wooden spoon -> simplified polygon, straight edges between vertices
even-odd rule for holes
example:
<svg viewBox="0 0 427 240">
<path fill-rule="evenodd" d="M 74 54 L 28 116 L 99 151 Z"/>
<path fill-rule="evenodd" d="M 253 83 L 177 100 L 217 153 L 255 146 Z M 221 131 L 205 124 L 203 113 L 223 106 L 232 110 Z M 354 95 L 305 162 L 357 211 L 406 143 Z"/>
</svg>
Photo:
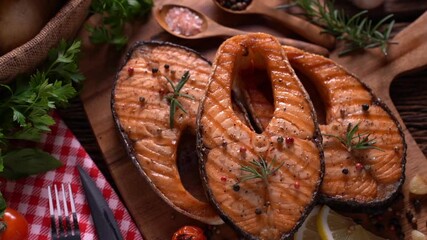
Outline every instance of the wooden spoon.
<svg viewBox="0 0 427 240">
<path fill-rule="evenodd" d="M 314 43 L 327 48 L 330 49 L 334 48 L 335 44 L 335 39 L 330 35 L 326 34 L 322 34 L 323 29 L 303 19 L 290 14 L 284 11 L 279 10 L 265 4 L 264 1 L 252 0 L 248 6 L 243 10 L 232 10 L 221 6 L 217 0 L 212 1 L 221 9 L 230 13 L 237 14 L 258 14 L 266 16 L 271 18 L 282 24 L 286 28 L 294 32 L 308 40 Z"/>
<path fill-rule="evenodd" d="M 154 16 L 159 25 L 166 31 L 175 36 L 186 39 L 198 39 L 210 37 L 225 37 L 225 38 L 236 35 L 247 34 L 248 32 L 226 27 L 217 23 L 205 15 L 189 7 L 180 5 L 172 4 L 166 4 L 154 10 Z M 193 35 L 187 35 L 179 34 L 171 30 L 166 21 L 166 15 L 170 9 L 176 7 L 182 7 L 188 9 L 197 15 L 202 19 L 203 23 L 202 22 L 201 32 Z M 293 39 L 277 37 L 277 38 L 281 44 L 293 46 L 310 52 L 320 54 L 325 56 L 329 55 L 329 51 L 323 47 L 313 44 Z"/>
</svg>

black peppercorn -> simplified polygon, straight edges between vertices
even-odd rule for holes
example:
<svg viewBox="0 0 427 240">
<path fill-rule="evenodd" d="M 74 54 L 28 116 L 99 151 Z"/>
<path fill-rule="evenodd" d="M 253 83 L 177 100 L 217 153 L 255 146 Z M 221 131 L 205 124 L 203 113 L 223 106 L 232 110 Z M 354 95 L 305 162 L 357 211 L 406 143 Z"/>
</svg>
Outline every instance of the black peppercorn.
<svg viewBox="0 0 427 240">
<path fill-rule="evenodd" d="M 233 186 L 233 190 L 236 192 L 238 192 L 240 190 L 240 186 L 238 184 L 234 184 Z"/>
<path fill-rule="evenodd" d="M 412 203 L 414 207 L 415 211 L 416 213 L 417 211 L 417 213 L 421 211 L 421 203 L 419 199 L 413 199 Z"/>
<path fill-rule="evenodd" d="M 256 208 L 255 211 L 256 214 L 259 215 L 262 213 L 262 210 L 258 208 Z"/>
<path fill-rule="evenodd" d="M 152 72 L 153 74 L 158 72 L 158 68 L 153 67 L 152 70 Z"/>
<path fill-rule="evenodd" d="M 362 104 L 362 110 L 364 111 L 368 111 L 369 109 L 369 105 L 367 104 Z"/>
<path fill-rule="evenodd" d="M 167 64 L 165 64 L 164 67 L 165 69 L 169 69 L 170 66 Z"/>
<path fill-rule="evenodd" d="M 407 219 L 408 223 L 412 223 L 412 218 L 413 220 L 414 216 L 411 210 L 407 210 L 405 215 Z"/>
<path fill-rule="evenodd" d="M 230 9 L 234 11 L 241 11 L 246 9 L 249 4 L 250 4 L 252 0 L 217 0 L 218 3 L 223 7 Z"/>
<path fill-rule="evenodd" d="M 346 175 L 350 172 L 349 171 L 347 168 L 343 168 L 345 169 L 342 169 L 342 173 Z"/>
</svg>

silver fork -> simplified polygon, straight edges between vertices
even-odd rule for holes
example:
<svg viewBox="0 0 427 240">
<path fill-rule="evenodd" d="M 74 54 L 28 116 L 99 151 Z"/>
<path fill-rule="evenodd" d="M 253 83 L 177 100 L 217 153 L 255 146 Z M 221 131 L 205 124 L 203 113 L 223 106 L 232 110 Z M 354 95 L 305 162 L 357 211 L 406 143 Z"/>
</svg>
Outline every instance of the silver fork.
<svg viewBox="0 0 427 240">
<path fill-rule="evenodd" d="M 53 240 L 79 240 L 81 239 L 74 199 L 71 188 L 70 184 L 68 184 L 68 195 L 64 189 L 64 184 L 61 184 L 61 191 L 63 207 L 63 212 L 61 211 L 61 207 L 60 200 L 58 192 L 57 185 L 53 185 L 54 191 L 54 195 L 52 195 L 52 190 L 50 186 L 48 186 L 48 192 L 49 206 L 51 221 L 51 232 Z M 70 203 L 71 211 L 71 215 L 68 210 L 68 205 L 66 196 L 67 194 Z M 55 198 L 56 208 L 55 210 L 53 199 Z"/>
</svg>

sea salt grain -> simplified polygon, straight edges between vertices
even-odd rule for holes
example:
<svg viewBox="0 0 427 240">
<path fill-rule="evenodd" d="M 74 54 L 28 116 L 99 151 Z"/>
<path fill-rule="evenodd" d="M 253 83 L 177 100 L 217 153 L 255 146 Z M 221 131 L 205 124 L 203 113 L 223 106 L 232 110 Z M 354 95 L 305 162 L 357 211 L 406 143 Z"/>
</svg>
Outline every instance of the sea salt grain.
<svg viewBox="0 0 427 240">
<path fill-rule="evenodd" d="M 196 14 L 187 8 L 181 7 L 172 7 L 167 13 L 165 19 L 169 29 L 173 32 L 180 35 L 189 36 L 195 35 L 201 32 L 202 28 L 203 20 Z"/>
</svg>

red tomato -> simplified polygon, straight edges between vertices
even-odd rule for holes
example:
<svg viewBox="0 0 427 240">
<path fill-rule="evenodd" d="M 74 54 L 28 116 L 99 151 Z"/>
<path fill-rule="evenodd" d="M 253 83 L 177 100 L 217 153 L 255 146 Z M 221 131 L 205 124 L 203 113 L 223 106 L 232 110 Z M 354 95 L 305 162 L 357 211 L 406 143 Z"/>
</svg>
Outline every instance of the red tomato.
<svg viewBox="0 0 427 240">
<path fill-rule="evenodd" d="M 184 226 L 174 233 L 172 240 L 206 240 L 206 236 L 204 234 L 202 229 L 198 227 L 192 226 Z"/>
<path fill-rule="evenodd" d="M 0 233 L 0 240 L 23 240 L 28 239 L 29 232 L 28 227 L 28 223 L 24 216 L 15 210 L 10 208 L 6 208 L 3 218 L 0 220 L 6 224 L 6 229 Z"/>
</svg>

